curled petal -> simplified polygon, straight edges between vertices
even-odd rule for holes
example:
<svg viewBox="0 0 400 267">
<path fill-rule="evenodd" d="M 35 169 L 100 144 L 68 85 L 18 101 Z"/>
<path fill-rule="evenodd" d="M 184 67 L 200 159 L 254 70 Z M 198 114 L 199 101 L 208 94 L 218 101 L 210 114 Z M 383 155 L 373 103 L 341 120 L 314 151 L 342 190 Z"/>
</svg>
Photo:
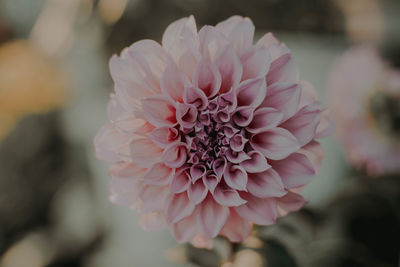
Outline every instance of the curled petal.
<svg viewBox="0 0 400 267">
<path fill-rule="evenodd" d="M 194 106 L 199 110 L 203 110 L 207 107 L 208 103 L 208 101 L 207 97 L 204 92 L 201 89 L 191 86 L 185 88 L 183 96 L 184 103 L 191 104 Z"/>
<path fill-rule="evenodd" d="M 206 60 L 201 60 L 198 64 L 195 71 L 193 79 L 193 85 L 201 89 L 205 94 L 209 98 L 211 98 L 217 94 L 220 88 L 221 84 L 221 76 L 216 65 Z"/>
<path fill-rule="evenodd" d="M 189 199 L 192 203 L 196 205 L 200 203 L 204 200 L 207 195 L 208 191 L 205 185 L 204 184 L 202 179 L 200 179 L 190 185 L 188 191 L 187 191 Z"/>
<path fill-rule="evenodd" d="M 220 179 L 225 171 L 227 164 L 226 159 L 225 157 L 221 157 L 217 159 L 216 159 L 213 163 L 212 167 L 214 172 L 217 176 Z"/>
<path fill-rule="evenodd" d="M 169 167 L 162 163 L 156 163 L 150 168 L 149 168 L 144 176 L 145 183 L 150 185 L 163 186 L 168 185 L 171 181 L 172 176 L 174 173 L 173 169 L 169 168 Z"/>
<path fill-rule="evenodd" d="M 223 93 L 230 91 L 232 88 L 236 88 L 239 84 L 242 78 L 243 68 L 242 64 L 239 57 L 234 50 L 231 45 L 228 45 L 222 49 L 220 49 L 215 58 L 215 63 L 221 75 L 222 80 L 221 85 L 220 92 Z"/>
<path fill-rule="evenodd" d="M 228 160 L 229 161 L 233 163 L 238 164 L 246 160 L 250 159 L 250 158 L 244 151 L 240 151 L 238 152 L 231 150 L 233 149 L 228 149 L 225 155 Z"/>
<path fill-rule="evenodd" d="M 192 165 L 190 168 L 190 173 L 191 179 L 193 183 L 197 181 L 197 180 L 201 178 L 205 175 L 207 170 L 205 166 L 203 165 Z"/>
<path fill-rule="evenodd" d="M 182 166 L 185 162 L 187 157 L 187 145 L 183 143 L 175 143 L 165 149 L 162 155 L 162 159 L 164 163 L 168 166 L 172 168 L 178 168 Z"/>
<path fill-rule="evenodd" d="M 236 165 L 228 164 L 227 168 L 225 170 L 224 175 L 224 179 L 227 185 L 234 189 L 246 191 L 246 187 L 248 179 L 247 173 L 246 172 L 243 168 L 238 165 Z"/>
<path fill-rule="evenodd" d="M 282 160 L 276 161 L 271 161 L 271 166 L 272 164 L 273 169 L 277 171 L 281 177 L 285 188 L 291 189 L 303 186 L 310 182 L 310 181 L 316 173 L 315 169 L 310 161 L 305 155 L 298 153 L 294 153 L 286 158 Z"/>
<path fill-rule="evenodd" d="M 185 218 L 189 216 L 193 213 L 195 206 L 192 202 L 190 202 L 186 193 L 179 193 L 181 194 L 176 194 L 172 196 L 167 205 L 166 210 L 166 217 L 168 222 L 172 223 L 176 223 Z"/>
<path fill-rule="evenodd" d="M 177 121 L 175 116 L 176 112 L 176 108 L 165 96 L 159 95 L 155 95 L 142 100 L 142 105 L 143 113 L 147 120 L 152 124 L 157 127 L 170 126 L 170 127 L 175 125 Z"/>
<path fill-rule="evenodd" d="M 247 155 L 251 158 L 240 163 L 240 166 L 244 168 L 248 173 L 254 173 L 263 172 L 272 167 L 268 164 L 266 159 L 264 155 L 257 151 L 254 150 L 247 153 Z"/>
<path fill-rule="evenodd" d="M 230 209 L 230 214 L 228 219 L 227 222 L 224 227 L 221 231 L 221 235 L 222 235 L 228 238 L 230 242 L 239 242 L 246 239 L 250 234 L 251 230 L 250 223 L 246 220 L 240 217 L 238 213 L 233 209 Z"/>
<path fill-rule="evenodd" d="M 203 176 L 203 180 L 204 184 L 208 190 L 212 193 L 213 193 L 220 180 L 212 171 L 210 171 Z"/>
<path fill-rule="evenodd" d="M 186 75 L 180 72 L 179 71 L 175 65 L 171 64 L 166 68 L 166 69 L 163 74 L 161 80 L 161 91 L 171 97 L 174 101 L 181 102 L 182 102 L 182 99 L 185 87 L 190 86 L 190 82 Z"/>
<path fill-rule="evenodd" d="M 260 105 L 263 101 L 266 95 L 266 84 L 265 79 L 263 76 L 262 78 L 258 78 L 247 80 L 241 83 L 237 89 L 236 88 L 236 93 L 238 106 L 249 106 L 256 107 Z"/>
<path fill-rule="evenodd" d="M 215 121 L 219 122 L 220 123 L 225 123 L 229 121 L 230 119 L 230 113 L 227 107 L 225 108 L 220 110 L 216 113 L 215 113 L 213 117 Z"/>
<path fill-rule="evenodd" d="M 242 205 L 242 204 L 246 203 L 246 201 L 240 197 L 239 193 L 236 190 L 228 188 L 224 188 L 221 186 L 217 186 L 215 189 L 213 196 L 215 201 L 219 203 L 220 205 L 229 207 L 238 206 Z"/>
<path fill-rule="evenodd" d="M 264 48 L 254 48 L 250 50 L 241 55 L 240 59 L 243 65 L 243 71 L 242 80 L 246 80 L 256 78 L 264 77 L 268 72 L 271 62 L 270 55 L 268 49 Z"/>
<path fill-rule="evenodd" d="M 143 166 L 150 166 L 160 161 L 161 159 L 162 153 L 162 149 L 157 146 L 153 143 L 151 139 L 147 138 L 138 138 L 140 139 L 133 140 L 130 144 L 130 156 L 132 161 Z"/>
<path fill-rule="evenodd" d="M 282 128 L 275 128 L 270 130 L 256 134 L 251 138 L 250 142 L 253 147 L 260 152 L 266 157 L 275 160 L 283 159 L 293 153 L 297 151 L 300 147 L 296 138 L 288 131 Z"/>
<path fill-rule="evenodd" d="M 242 198 L 244 198 L 248 202 L 238 207 L 235 207 L 236 212 L 243 218 L 260 225 L 269 225 L 274 224 L 278 215 L 276 205 L 276 201 L 272 198 L 268 198 L 264 199 L 262 198 L 258 198 L 248 193 L 241 193 Z"/>
<path fill-rule="evenodd" d="M 176 116 L 177 120 L 182 127 L 185 128 L 191 128 L 195 125 L 197 117 L 197 110 L 195 106 L 193 105 L 182 103 L 178 103 L 176 107 Z"/>
<path fill-rule="evenodd" d="M 244 127 L 250 124 L 253 119 L 254 113 L 254 107 L 248 106 L 241 106 L 236 109 L 235 112 L 232 117 L 235 124 L 241 127 Z"/>
<path fill-rule="evenodd" d="M 301 109 L 292 117 L 286 121 L 282 124 L 280 126 L 290 131 L 298 140 L 300 145 L 302 146 L 308 143 L 314 138 L 317 127 L 320 121 L 320 107 L 319 103 L 314 103 L 309 105 L 305 106 Z"/>
<path fill-rule="evenodd" d="M 230 91 L 219 95 L 218 99 L 218 103 L 220 107 L 227 107 L 227 109 L 230 113 L 231 112 L 235 110 L 237 106 L 237 102 L 236 95 L 233 89 Z"/>
<path fill-rule="evenodd" d="M 171 145 L 171 144 L 179 141 L 179 132 L 177 129 L 169 127 L 161 127 L 155 129 L 151 132 L 149 136 L 152 141 L 156 144 L 162 148 L 164 148 Z"/>
<path fill-rule="evenodd" d="M 224 125 L 223 130 L 224 135 L 229 138 L 232 138 L 235 134 L 239 132 L 240 130 L 236 128 L 231 125 L 227 124 L 228 125 Z"/>
<path fill-rule="evenodd" d="M 283 118 L 283 114 L 277 110 L 273 108 L 260 108 L 255 111 L 251 122 L 246 128 L 247 131 L 253 133 L 257 133 L 265 131 L 274 128 L 281 122 Z"/>
<path fill-rule="evenodd" d="M 271 107 L 276 109 L 280 111 L 283 115 L 283 121 L 292 116 L 296 113 L 299 103 L 300 99 L 301 89 L 298 84 L 288 83 L 278 83 L 269 87 L 268 88 L 268 94 L 261 105 L 263 107 Z"/>
<path fill-rule="evenodd" d="M 215 202 L 211 196 L 208 196 L 204 201 L 202 205 L 201 204 L 196 212 L 196 220 L 200 229 L 204 235 L 208 238 L 213 238 L 217 236 L 226 222 L 229 215 L 229 208 L 222 206 Z"/>
<path fill-rule="evenodd" d="M 276 173 L 273 169 L 269 169 L 265 171 L 260 173 L 253 173 L 249 174 L 247 188 L 250 193 L 257 197 L 262 198 L 277 197 L 281 197 L 287 193 L 284 188 L 284 186 L 280 177 L 277 172 Z"/>
<path fill-rule="evenodd" d="M 189 187 L 191 183 L 191 179 L 189 175 L 186 171 L 187 170 L 183 169 L 176 172 L 173 176 L 172 181 L 170 187 L 170 191 L 175 194 L 185 192 Z"/>
<path fill-rule="evenodd" d="M 234 151 L 238 152 L 243 150 L 248 140 L 241 134 L 237 134 L 231 138 L 230 141 L 230 148 Z"/>
</svg>

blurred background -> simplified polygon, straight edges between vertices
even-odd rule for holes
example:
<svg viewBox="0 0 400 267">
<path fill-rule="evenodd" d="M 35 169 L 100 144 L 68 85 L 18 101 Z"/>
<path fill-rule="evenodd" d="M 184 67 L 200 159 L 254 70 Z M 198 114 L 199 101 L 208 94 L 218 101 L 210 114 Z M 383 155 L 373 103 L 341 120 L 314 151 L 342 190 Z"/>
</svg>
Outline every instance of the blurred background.
<svg viewBox="0 0 400 267">
<path fill-rule="evenodd" d="M 142 266 L 221 266 L 229 253 L 234 253 L 234 266 L 306 266 L 400 266 L 400 73 L 400 2 L 396 0 L 245 0 L 0 0 L 0 267 L 81 266 L 109 267 Z M 331 109 L 336 126 L 335 135 L 322 141 L 325 155 L 321 172 L 303 191 L 309 202 L 304 209 L 281 219 L 274 226 L 257 229 L 249 239 L 228 252 L 223 240 L 217 241 L 214 249 L 210 251 L 178 246 L 168 231 L 147 233 L 141 229 L 136 214 L 127 208 L 112 205 L 108 200 L 107 164 L 94 158 L 93 137 L 106 119 L 106 105 L 113 86 L 108 69 L 109 58 L 139 39 L 161 40 L 162 33 L 170 22 L 194 14 L 199 28 L 206 24 L 213 25 L 235 14 L 250 17 L 256 26 L 256 39 L 270 31 L 288 45 L 304 79 L 314 83 L 322 103 Z"/>
</svg>

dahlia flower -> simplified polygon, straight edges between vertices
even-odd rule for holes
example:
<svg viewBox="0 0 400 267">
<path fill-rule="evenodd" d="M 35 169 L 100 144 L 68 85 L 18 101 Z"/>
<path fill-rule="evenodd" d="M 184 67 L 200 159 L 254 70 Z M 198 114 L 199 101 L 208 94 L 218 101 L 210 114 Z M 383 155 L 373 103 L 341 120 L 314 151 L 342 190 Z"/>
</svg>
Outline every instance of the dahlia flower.
<svg viewBox="0 0 400 267">
<path fill-rule="evenodd" d="M 108 108 L 108 120 L 95 137 L 95 146 L 98 157 L 111 163 L 111 202 L 134 207 L 140 214 L 140 222 L 146 230 L 158 230 L 167 225 L 178 242 L 192 241 L 197 245 L 206 245 L 215 237 L 221 234 L 233 242 L 239 242 L 248 236 L 252 223 L 263 225 L 273 224 L 278 216 L 302 207 L 305 201 L 297 189 L 307 184 L 320 168 L 322 153 L 321 147 L 315 139 L 326 135 L 328 127 L 315 92 L 311 84 L 299 80 L 299 74 L 288 48 L 269 33 L 265 35 L 253 46 L 254 26 L 249 18 L 234 16 L 212 27 L 206 25 L 197 32 L 195 19 L 191 16 L 174 22 L 166 29 L 162 39 L 162 45 L 150 40 L 139 41 L 122 51 L 121 56 L 113 56 L 110 61 L 110 71 L 115 84 L 115 93 L 111 97 Z"/>
<path fill-rule="evenodd" d="M 328 82 L 328 89 L 330 109 L 334 115 L 336 127 L 336 135 L 342 146 L 346 157 L 350 164 L 372 176 L 400 172 L 400 142 L 399 122 L 400 116 L 400 71 L 392 69 L 385 64 L 376 50 L 370 47 L 355 47 L 350 49 L 337 59 L 332 69 Z"/>
</svg>

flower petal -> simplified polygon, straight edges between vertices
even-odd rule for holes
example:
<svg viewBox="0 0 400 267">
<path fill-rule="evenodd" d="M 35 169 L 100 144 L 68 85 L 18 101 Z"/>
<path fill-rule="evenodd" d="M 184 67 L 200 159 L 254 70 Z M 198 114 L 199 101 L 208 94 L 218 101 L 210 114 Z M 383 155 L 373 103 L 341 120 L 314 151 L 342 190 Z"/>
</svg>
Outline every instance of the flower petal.
<svg viewBox="0 0 400 267">
<path fill-rule="evenodd" d="M 296 113 L 299 105 L 301 90 L 300 86 L 298 84 L 288 83 L 278 83 L 268 87 L 268 93 L 261 105 L 263 107 L 271 107 L 276 109 L 283 113 L 283 121 L 292 116 Z"/>
<path fill-rule="evenodd" d="M 266 84 L 264 76 L 263 78 L 258 78 L 247 80 L 241 83 L 238 87 L 236 91 L 237 100 L 238 106 L 249 106 L 256 107 L 260 105 L 263 101 L 266 95 Z"/>
<path fill-rule="evenodd" d="M 224 188 L 221 186 L 217 186 L 214 191 L 213 196 L 214 200 L 220 204 L 220 205 L 230 207 L 235 206 L 239 206 L 245 203 L 246 203 L 246 201 L 240 197 L 239 193 L 236 190 L 228 188 Z"/>
<path fill-rule="evenodd" d="M 289 212 L 296 211 L 303 207 L 306 203 L 306 200 L 300 195 L 291 191 L 288 191 L 288 193 L 282 197 L 276 199 L 279 209 L 283 210 L 283 213 L 280 214 L 281 216 L 285 215 Z"/>
<path fill-rule="evenodd" d="M 281 122 L 283 118 L 283 114 L 274 108 L 270 108 L 266 107 L 267 108 L 260 108 L 255 111 L 251 122 L 246 128 L 247 131 L 253 133 L 257 133 L 268 130 L 274 128 Z"/>
<path fill-rule="evenodd" d="M 140 216 L 140 224 L 145 231 L 160 231 L 164 229 L 167 225 L 167 223 L 165 219 L 165 216 L 163 212 L 154 212 L 150 213 L 142 214 Z"/>
<path fill-rule="evenodd" d="M 217 176 L 220 179 L 224 173 L 227 165 L 226 158 L 224 157 L 220 157 L 213 162 L 213 166 L 212 167 L 214 172 Z"/>
<path fill-rule="evenodd" d="M 215 59 L 215 63 L 221 75 L 221 81 L 222 79 L 220 91 L 222 93 L 229 92 L 232 88 L 236 88 L 239 84 L 242 78 L 243 68 L 242 64 L 238 56 L 232 47 L 232 46 L 228 45 L 222 49 L 218 52 Z"/>
<path fill-rule="evenodd" d="M 216 65 L 208 61 L 203 59 L 197 64 L 195 72 L 193 78 L 193 85 L 201 89 L 205 94 L 209 98 L 211 98 L 217 94 L 220 88 L 221 84 L 221 76 Z"/>
<path fill-rule="evenodd" d="M 192 203 L 196 205 L 200 203 L 204 200 L 207 195 L 208 191 L 205 185 L 204 184 L 202 179 L 200 179 L 190 185 L 188 190 L 187 192 L 189 199 Z"/>
<path fill-rule="evenodd" d="M 174 173 L 173 169 L 169 168 L 169 167 L 162 163 L 156 163 L 151 167 L 149 168 L 144 176 L 144 180 L 146 184 L 158 186 L 163 186 L 168 185 L 171 181 L 172 177 Z"/>
<path fill-rule="evenodd" d="M 203 165 L 197 164 L 199 165 L 192 165 L 190 168 L 190 175 L 192 182 L 194 182 L 201 178 L 205 175 L 207 170 L 205 166 Z"/>
<path fill-rule="evenodd" d="M 185 192 L 189 187 L 191 183 L 191 179 L 189 175 L 186 171 L 187 170 L 183 169 L 178 171 L 173 175 L 172 181 L 170 187 L 170 191 L 175 194 Z"/>
<path fill-rule="evenodd" d="M 198 113 L 197 109 L 194 105 L 183 103 L 178 103 L 176 106 L 176 117 L 181 127 L 190 129 L 191 128 L 195 125 L 197 118 L 197 113 Z"/>
<path fill-rule="evenodd" d="M 254 107 L 250 106 L 242 106 L 237 108 L 232 116 L 232 118 L 235 124 L 241 127 L 245 127 L 251 123 L 253 119 L 254 111 Z"/>
<path fill-rule="evenodd" d="M 250 50 L 241 55 L 240 59 L 242 63 L 243 67 L 243 71 L 242 80 L 246 80 L 256 78 L 265 77 L 269 70 L 271 62 L 270 55 L 268 49 L 264 48 L 254 48 Z"/>
<path fill-rule="evenodd" d="M 156 144 L 162 148 L 169 146 L 173 143 L 175 143 L 179 141 L 179 132 L 177 129 L 169 127 L 161 127 L 155 129 L 151 132 L 149 136 L 152 141 Z"/>
<path fill-rule="evenodd" d="M 199 207 L 196 213 L 196 220 L 201 231 L 205 236 L 209 238 L 213 238 L 217 236 L 225 224 L 229 215 L 229 209 L 220 205 L 211 198 L 209 195 Z"/>
<path fill-rule="evenodd" d="M 227 185 L 234 189 L 246 191 L 246 187 L 248 179 L 247 173 L 246 172 L 243 168 L 238 165 L 228 164 L 226 169 L 225 170 L 224 175 L 224 179 Z"/>
<path fill-rule="evenodd" d="M 174 237 L 177 241 L 179 243 L 183 243 L 188 242 L 195 236 L 197 232 L 197 228 L 195 218 L 196 217 L 192 215 L 192 216 L 187 217 L 178 222 L 173 224 L 171 230 L 171 232 Z"/>
<path fill-rule="evenodd" d="M 286 158 L 282 160 L 276 161 L 271 161 L 270 164 L 272 165 L 273 169 L 277 171 L 281 177 L 285 188 L 291 189 L 306 185 L 313 177 L 316 173 L 315 169 L 310 161 L 305 155 L 298 153 L 294 153 Z"/>
<path fill-rule="evenodd" d="M 162 155 L 162 159 L 164 163 L 168 166 L 172 168 L 178 168 L 182 166 L 186 161 L 187 157 L 187 145 L 183 143 L 179 142 L 180 143 L 175 143 L 165 149 Z"/>
<path fill-rule="evenodd" d="M 212 193 L 213 193 L 220 180 L 212 171 L 210 171 L 204 175 L 202 179 L 203 179 L 204 184 L 208 190 Z"/>
<path fill-rule="evenodd" d="M 168 222 L 173 223 L 179 222 L 181 220 L 189 216 L 193 213 L 195 206 L 194 204 L 190 202 L 186 193 L 179 193 L 181 194 L 176 194 L 172 196 L 167 205 L 166 212 L 166 217 Z"/>
<path fill-rule="evenodd" d="M 308 143 L 314 138 L 317 127 L 320 121 L 320 106 L 318 102 L 311 103 L 313 104 L 305 106 L 298 111 L 294 116 L 290 118 L 282 124 L 280 126 L 290 131 L 298 140 L 300 145 L 302 146 Z"/>
<path fill-rule="evenodd" d="M 322 160 L 323 156 L 324 158 L 324 153 L 322 147 L 317 141 L 313 140 L 299 150 L 298 153 L 304 154 L 309 160 L 312 164 L 315 170 L 316 174 L 318 174 L 321 168 Z"/>
<path fill-rule="evenodd" d="M 204 58 L 212 62 L 215 58 L 217 53 L 221 48 L 225 47 L 229 44 L 229 40 L 221 33 L 213 27 L 211 26 L 206 25 L 200 29 L 199 33 L 200 47 L 200 51 Z"/>
<path fill-rule="evenodd" d="M 160 95 L 156 95 L 154 96 L 148 97 L 142 100 L 142 107 L 144 115 L 148 121 L 152 124 L 157 127 L 170 126 L 170 127 L 175 125 L 177 121 L 176 118 L 176 109 L 174 105 L 164 96 Z"/>
<path fill-rule="evenodd" d="M 334 130 L 334 125 L 332 119 L 331 119 L 329 110 L 325 110 L 321 112 L 321 116 L 322 114 L 320 122 L 317 127 L 316 131 L 316 135 L 315 138 L 322 138 L 328 136 L 332 134 Z"/>
<path fill-rule="evenodd" d="M 240 193 L 243 199 L 247 200 L 247 203 L 233 209 L 237 210 L 236 211 L 242 218 L 260 225 L 270 225 L 275 223 L 278 214 L 277 211 L 276 203 L 275 199 L 271 198 L 261 199 L 263 198 L 258 198 L 248 193 Z"/>
<path fill-rule="evenodd" d="M 153 143 L 151 139 L 143 137 L 132 141 L 130 144 L 130 154 L 131 160 L 135 163 L 139 164 L 142 166 L 150 166 L 157 162 L 161 160 L 162 153 L 162 149 L 157 146 Z"/>
<path fill-rule="evenodd" d="M 201 89 L 191 86 L 185 88 L 183 96 L 183 99 L 185 103 L 194 105 L 198 110 L 203 110 L 207 107 L 208 103 L 208 101 L 207 97 L 204 92 Z"/>
<path fill-rule="evenodd" d="M 227 222 L 223 228 L 220 234 L 226 237 L 227 237 L 230 242 L 240 242 L 246 239 L 250 234 L 251 230 L 250 223 L 246 220 L 240 217 L 238 213 L 233 209 L 230 209 L 230 213 Z"/>
<path fill-rule="evenodd" d="M 281 197 L 287 193 L 285 189 L 281 179 L 277 172 L 272 169 L 269 169 L 265 171 L 260 173 L 253 173 L 249 174 L 248 178 L 247 188 L 250 193 L 257 197 L 262 198 L 277 197 Z"/>
<path fill-rule="evenodd" d="M 178 70 L 177 67 L 172 64 L 168 65 L 163 74 L 161 80 L 161 88 L 162 92 L 170 96 L 174 101 L 179 102 L 177 101 L 182 102 L 183 95 L 185 87 L 192 85 L 187 77 L 187 76 Z"/>
<path fill-rule="evenodd" d="M 161 211 L 165 209 L 165 206 L 169 196 L 170 196 L 170 192 L 169 191 L 168 186 L 163 187 L 146 185 L 142 190 L 140 195 L 141 203 L 140 207 L 139 212 L 147 213 L 157 211 Z"/>
<path fill-rule="evenodd" d="M 297 139 L 288 131 L 282 128 L 275 128 L 270 130 L 256 134 L 250 140 L 251 145 L 260 152 L 266 157 L 270 159 L 277 160 L 285 158 L 300 148 Z"/>
<path fill-rule="evenodd" d="M 244 168 L 248 173 L 254 173 L 263 172 L 272 167 L 268 164 L 266 159 L 264 155 L 257 151 L 254 150 L 247 153 L 247 155 L 251 158 L 240 163 L 240 166 Z"/>
</svg>

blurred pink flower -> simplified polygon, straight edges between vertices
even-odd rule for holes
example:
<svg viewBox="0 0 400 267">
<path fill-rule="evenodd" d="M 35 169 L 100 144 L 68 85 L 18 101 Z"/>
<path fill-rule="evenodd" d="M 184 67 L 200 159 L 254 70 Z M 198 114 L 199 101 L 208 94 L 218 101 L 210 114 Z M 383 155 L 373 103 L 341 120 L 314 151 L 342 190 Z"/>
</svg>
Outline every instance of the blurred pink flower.
<svg viewBox="0 0 400 267">
<path fill-rule="evenodd" d="M 250 19 L 234 16 L 214 26 L 205 26 L 197 32 L 194 17 L 179 19 L 167 27 L 162 39 L 162 46 L 151 40 L 140 41 L 123 50 L 120 57 L 114 55 L 110 61 L 111 74 L 115 84 L 115 93 L 111 97 L 108 109 L 109 120 L 98 133 L 95 139 L 95 145 L 97 156 L 111 163 L 111 202 L 131 206 L 141 214 L 141 223 L 146 230 L 158 230 L 167 225 L 178 242 L 192 241 L 195 245 L 209 247 L 212 238 L 221 235 L 233 242 L 240 242 L 249 235 L 251 223 L 266 225 L 273 224 L 278 216 L 302 207 L 306 201 L 295 190 L 307 184 L 319 169 L 323 153 L 319 143 L 314 139 L 325 136 L 329 129 L 312 85 L 299 80 L 299 73 L 291 57 L 289 49 L 269 32 L 253 45 L 254 26 Z"/>
<path fill-rule="evenodd" d="M 330 109 L 334 117 L 336 128 L 336 135 L 341 143 L 348 161 L 358 169 L 365 171 L 372 176 L 391 173 L 400 171 L 399 119 L 400 115 L 400 72 L 393 70 L 386 66 L 375 50 L 370 47 L 354 47 L 346 52 L 336 60 L 328 81 L 328 98 L 330 102 Z"/>
</svg>

